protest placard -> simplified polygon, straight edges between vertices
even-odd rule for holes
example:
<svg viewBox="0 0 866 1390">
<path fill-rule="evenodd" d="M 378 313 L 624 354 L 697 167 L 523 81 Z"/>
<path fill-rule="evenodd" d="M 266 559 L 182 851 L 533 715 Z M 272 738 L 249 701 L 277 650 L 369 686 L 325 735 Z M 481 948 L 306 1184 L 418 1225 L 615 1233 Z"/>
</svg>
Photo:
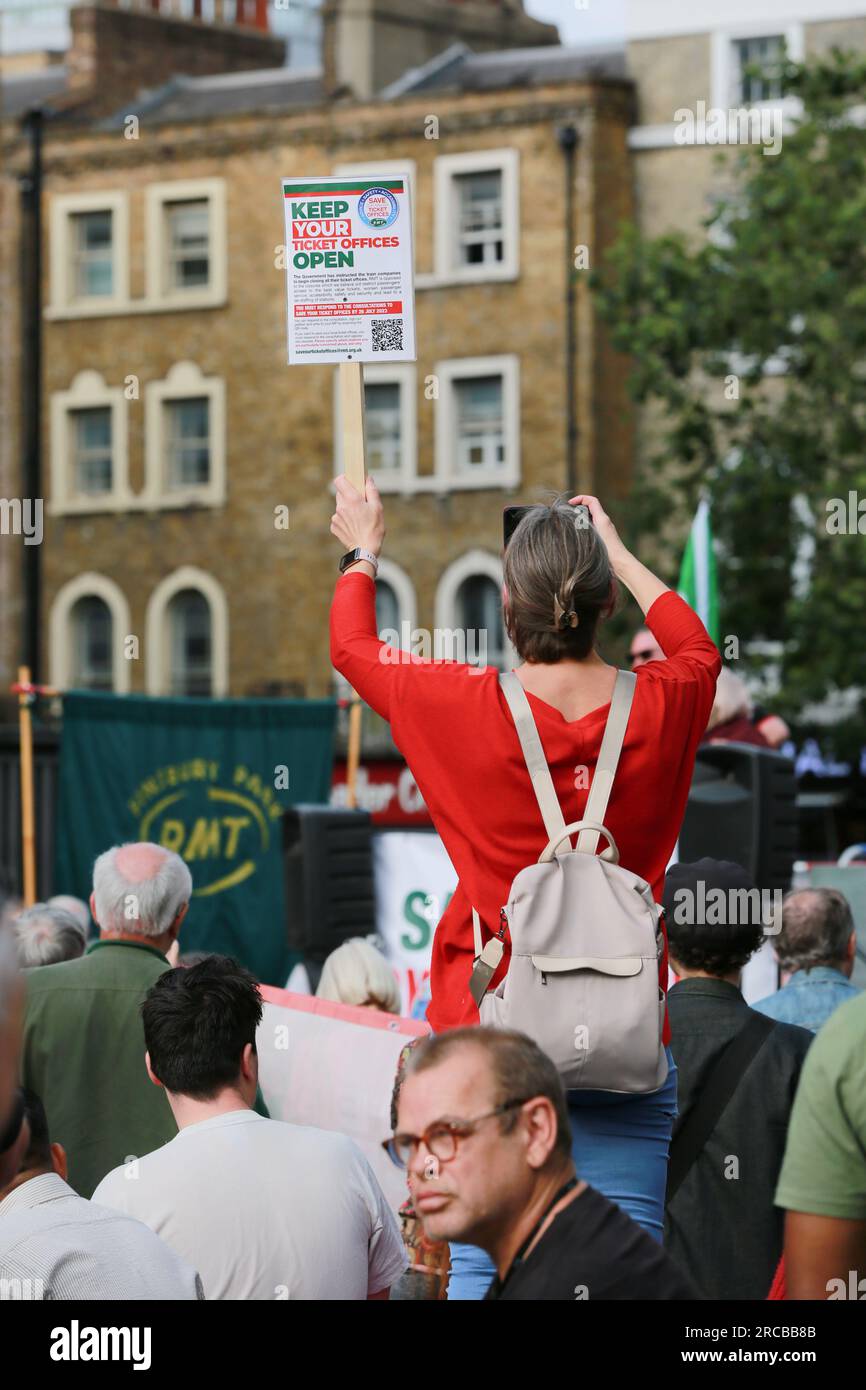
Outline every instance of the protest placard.
<svg viewBox="0 0 866 1390">
<path fill-rule="evenodd" d="M 372 176 L 284 178 L 282 184 L 285 209 L 289 363 L 384 361 L 404 361 L 416 359 L 411 211 L 408 176 Z"/>
<path fill-rule="evenodd" d="M 390 1105 L 400 1051 L 411 1039 L 429 1033 L 429 1025 L 368 1008 L 353 1007 L 262 985 L 264 1013 L 257 1037 L 260 1085 L 272 1119 L 337 1131 L 353 1139 L 367 1158 L 391 1205 L 397 1210 L 407 1195 L 405 1174 L 395 1167 L 381 1147 L 381 1140 L 390 1135 Z"/>
</svg>

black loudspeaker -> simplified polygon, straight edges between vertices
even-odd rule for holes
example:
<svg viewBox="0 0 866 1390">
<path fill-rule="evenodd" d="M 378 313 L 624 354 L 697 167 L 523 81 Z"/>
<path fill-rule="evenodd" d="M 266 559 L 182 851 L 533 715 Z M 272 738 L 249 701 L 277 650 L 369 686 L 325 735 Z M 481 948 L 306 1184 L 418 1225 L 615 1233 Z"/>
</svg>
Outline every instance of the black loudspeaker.
<svg viewBox="0 0 866 1390">
<path fill-rule="evenodd" d="M 797 848 L 796 780 L 793 761 L 781 753 L 752 744 L 723 742 L 699 746 L 690 792 L 679 837 L 678 860 L 689 863 L 704 857 L 736 862 L 744 867 L 761 890 L 789 889 Z"/>
<path fill-rule="evenodd" d="M 300 803 L 283 814 L 283 855 L 288 944 L 294 950 L 302 952 L 312 980 L 331 951 L 351 937 L 369 935 L 375 931 L 375 907 L 373 877 L 371 816 L 367 811 Z"/>
</svg>

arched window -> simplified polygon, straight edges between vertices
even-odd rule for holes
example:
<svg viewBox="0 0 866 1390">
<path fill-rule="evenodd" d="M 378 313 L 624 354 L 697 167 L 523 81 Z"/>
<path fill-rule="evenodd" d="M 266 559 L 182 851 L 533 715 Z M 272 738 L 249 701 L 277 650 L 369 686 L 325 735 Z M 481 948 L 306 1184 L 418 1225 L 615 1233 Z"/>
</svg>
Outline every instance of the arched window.
<svg viewBox="0 0 866 1390">
<path fill-rule="evenodd" d="M 130 689 L 133 662 L 126 649 L 130 633 L 130 618 L 127 600 L 118 585 L 106 576 L 95 572 L 86 572 L 75 576 L 58 590 L 51 603 L 49 633 L 49 667 L 51 684 L 61 690 L 77 688 L 126 694 Z"/>
<path fill-rule="evenodd" d="M 450 564 L 440 577 L 435 598 L 436 631 L 440 638 L 441 656 L 476 665 L 508 669 L 517 657 L 504 631 L 501 596 L 502 568 L 499 558 L 477 548 L 465 553 Z"/>
<path fill-rule="evenodd" d="M 167 607 L 168 629 L 168 668 L 170 694 L 177 696 L 210 696 L 213 691 L 213 667 L 210 605 L 204 595 L 196 589 L 182 589 L 173 596 Z"/>
<path fill-rule="evenodd" d="M 113 686 L 112 615 L 107 603 L 100 597 L 89 595 L 78 599 L 70 610 L 69 619 L 71 631 L 69 644 L 70 662 L 70 683 L 73 688 L 100 691 L 111 691 Z"/>
<path fill-rule="evenodd" d="M 377 577 L 376 586 L 376 621 L 378 634 L 388 630 L 400 632 L 400 608 L 397 595 L 393 587 L 388 581 Z"/>
<path fill-rule="evenodd" d="M 466 636 L 466 654 L 464 659 L 470 663 L 503 667 L 505 658 L 505 640 L 499 588 L 492 578 L 484 574 L 473 574 L 464 579 L 457 590 L 456 599 L 456 625 Z"/>
</svg>

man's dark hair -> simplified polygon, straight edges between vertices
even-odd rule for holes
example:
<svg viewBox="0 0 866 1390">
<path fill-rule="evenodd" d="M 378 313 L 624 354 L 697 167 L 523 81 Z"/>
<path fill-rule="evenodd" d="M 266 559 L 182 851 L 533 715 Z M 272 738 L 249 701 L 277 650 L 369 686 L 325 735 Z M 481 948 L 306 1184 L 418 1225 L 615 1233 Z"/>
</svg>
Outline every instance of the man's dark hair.
<svg viewBox="0 0 866 1390">
<path fill-rule="evenodd" d="M 767 928 L 762 915 L 762 897 L 753 880 L 743 867 L 733 862 L 704 858 L 693 863 L 681 862 L 671 866 L 666 873 L 663 898 L 669 949 L 674 961 L 689 970 L 702 971 L 721 978 L 740 970 L 762 943 Z"/>
<path fill-rule="evenodd" d="M 152 1070 L 167 1091 L 199 1100 L 209 1100 L 238 1079 L 243 1049 L 249 1042 L 255 1051 L 256 1029 L 262 1018 L 262 1003 L 255 977 L 231 958 L 214 954 L 194 965 L 165 971 L 151 988 L 142 1005 L 145 1040 Z"/>
<path fill-rule="evenodd" d="M 552 1103 L 557 1119 L 556 1140 L 551 1154 L 563 1159 L 571 1155 L 572 1136 L 565 1094 L 560 1077 L 552 1060 L 527 1036 L 516 1031 L 474 1026 L 450 1030 L 422 1040 L 408 1055 L 403 1080 L 413 1074 L 434 1068 L 449 1059 L 454 1051 L 473 1046 L 483 1051 L 490 1066 L 494 1082 L 494 1105 L 514 1100 L 544 1097 Z M 500 1116 L 500 1127 L 505 1134 L 511 1132 L 518 1122 L 518 1112 L 512 1111 Z"/>
<path fill-rule="evenodd" d="M 29 1145 L 21 1161 L 20 1172 L 52 1166 L 49 1129 L 45 1109 L 41 1098 L 32 1090 L 22 1087 L 21 1093 L 24 1109 L 24 1116 L 28 1124 L 30 1136 Z"/>
</svg>

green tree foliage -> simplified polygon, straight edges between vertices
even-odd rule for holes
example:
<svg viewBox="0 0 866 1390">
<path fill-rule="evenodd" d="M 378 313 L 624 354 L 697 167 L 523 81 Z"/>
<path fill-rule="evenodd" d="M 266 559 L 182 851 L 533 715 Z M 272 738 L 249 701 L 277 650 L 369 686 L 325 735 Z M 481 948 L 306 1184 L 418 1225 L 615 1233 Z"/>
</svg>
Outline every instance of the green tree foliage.
<svg viewBox="0 0 866 1390">
<path fill-rule="evenodd" d="M 722 631 L 741 640 L 781 640 L 784 644 L 780 709 L 795 717 L 803 703 L 852 686 L 866 687 L 866 192 L 866 131 L 854 108 L 866 101 L 866 64 L 856 55 L 838 52 L 807 66 L 785 64 L 784 91 L 800 99 L 803 108 L 775 157 L 758 144 L 740 146 L 720 158 L 725 191 L 704 224 L 705 234 L 695 242 L 678 233 L 651 240 L 626 225 L 592 282 L 598 305 L 616 346 L 632 357 L 630 388 L 636 402 L 654 407 L 661 421 L 660 450 L 642 468 L 633 500 L 644 528 L 674 519 L 684 532 L 702 488 L 710 492 L 714 532 L 718 538 Z M 852 534 L 834 533 L 829 512 L 831 498 L 847 498 L 856 492 Z M 852 722 L 838 731 L 837 748 L 850 750 L 866 736 L 865 699 Z M 863 499 L 862 533 L 857 531 L 856 500 Z"/>
</svg>

